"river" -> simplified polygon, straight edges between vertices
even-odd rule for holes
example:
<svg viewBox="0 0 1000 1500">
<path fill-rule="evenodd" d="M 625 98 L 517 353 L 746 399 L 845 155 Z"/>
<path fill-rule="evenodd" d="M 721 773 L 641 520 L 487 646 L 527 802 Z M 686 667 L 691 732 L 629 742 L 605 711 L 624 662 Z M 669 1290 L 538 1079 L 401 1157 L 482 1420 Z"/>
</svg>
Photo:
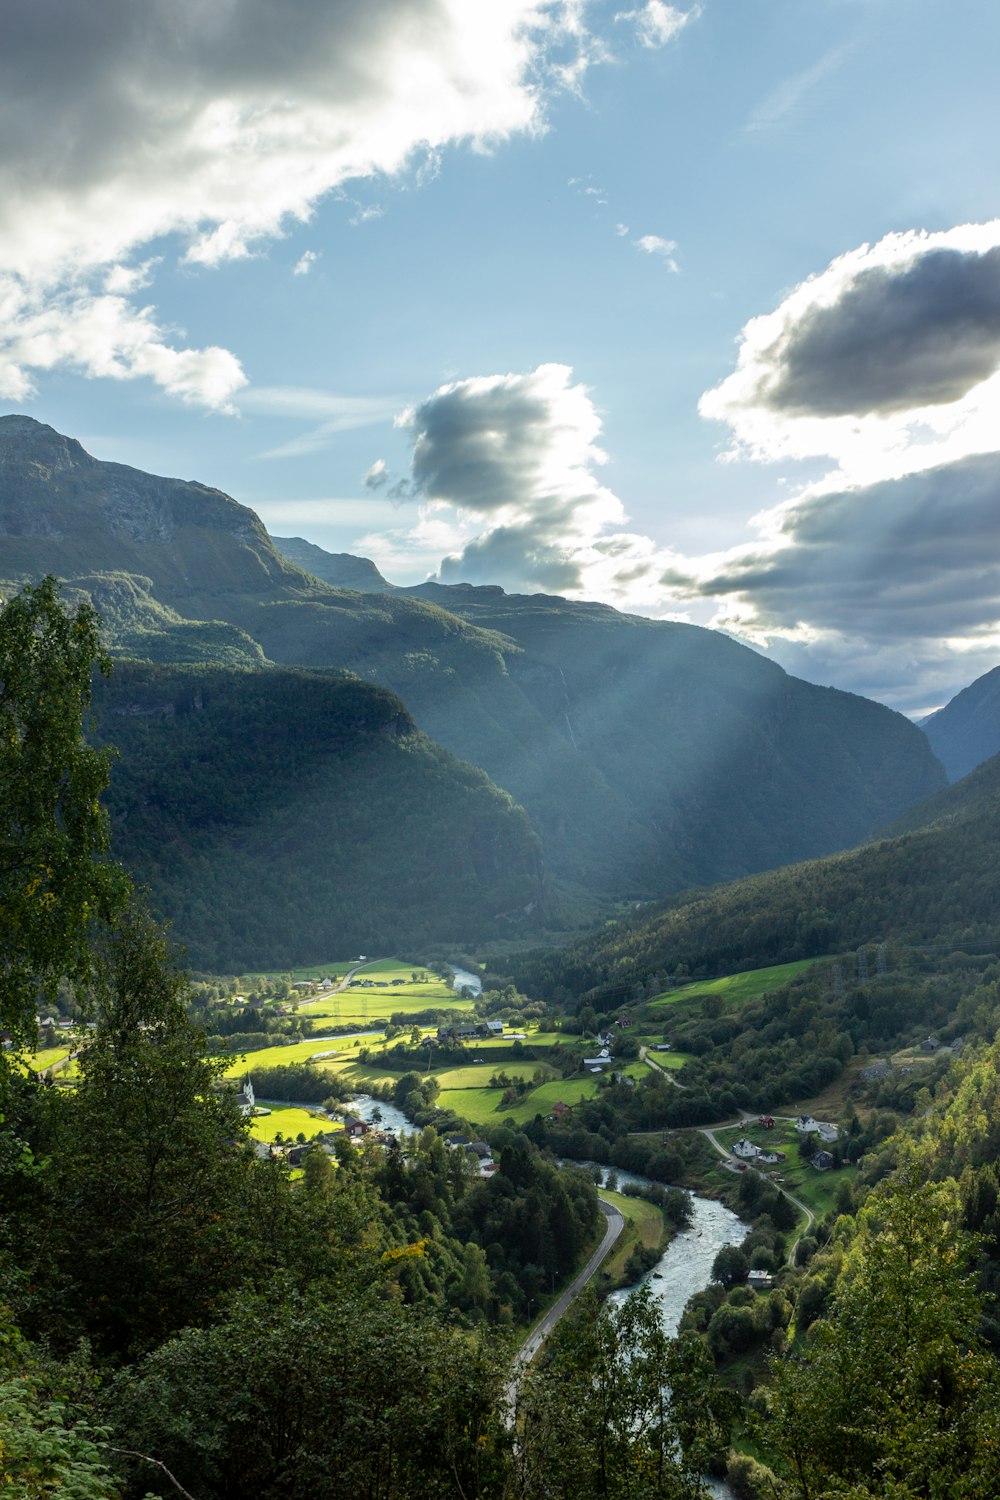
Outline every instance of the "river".
<svg viewBox="0 0 1000 1500">
<path fill-rule="evenodd" d="M 482 994 L 482 982 L 479 976 L 454 965 L 449 965 L 454 976 L 453 981 L 453 988 L 459 992 L 463 987 L 467 987 L 475 998 Z"/>
</svg>

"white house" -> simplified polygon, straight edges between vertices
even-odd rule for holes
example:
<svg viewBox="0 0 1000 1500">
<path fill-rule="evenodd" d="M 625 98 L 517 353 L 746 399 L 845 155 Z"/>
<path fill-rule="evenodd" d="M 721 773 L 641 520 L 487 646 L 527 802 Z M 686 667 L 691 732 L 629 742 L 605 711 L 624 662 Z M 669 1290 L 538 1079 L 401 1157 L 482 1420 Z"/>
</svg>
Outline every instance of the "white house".
<svg viewBox="0 0 1000 1500">
<path fill-rule="evenodd" d="M 744 1137 L 735 1143 L 731 1148 L 732 1153 L 738 1157 L 745 1159 L 755 1158 L 760 1154 L 757 1146 Z"/>
</svg>

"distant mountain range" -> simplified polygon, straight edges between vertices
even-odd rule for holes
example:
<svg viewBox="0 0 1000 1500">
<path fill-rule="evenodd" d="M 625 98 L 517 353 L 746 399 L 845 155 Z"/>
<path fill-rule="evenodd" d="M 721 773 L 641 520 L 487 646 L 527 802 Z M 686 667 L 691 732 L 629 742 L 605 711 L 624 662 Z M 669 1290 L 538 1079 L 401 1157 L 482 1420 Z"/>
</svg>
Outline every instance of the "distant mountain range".
<svg viewBox="0 0 1000 1500">
<path fill-rule="evenodd" d="M 944 950 L 995 951 L 1000 925 L 1000 883 L 996 855 L 1000 834 L 1000 758 L 998 754 L 961 781 L 913 808 L 881 838 L 849 852 L 786 867 L 645 908 L 566 949 L 520 955 L 510 965 L 518 983 L 533 994 L 562 1000 L 582 996 L 600 1010 L 623 1002 L 640 982 L 677 973 L 702 977 L 888 943 L 941 946 Z"/>
<path fill-rule="evenodd" d="M 285 539 L 280 552 L 254 513 L 216 489 L 95 460 L 77 442 L 25 417 L 0 417 L 0 577 L 4 590 L 52 571 L 99 607 L 114 654 L 164 666 L 225 667 L 244 680 L 248 669 L 272 684 L 283 714 L 294 694 L 315 695 L 314 679 L 292 673 L 279 692 L 275 667 L 344 672 L 399 695 L 419 729 L 461 760 L 479 767 L 527 812 L 523 837 L 539 836 L 548 914 L 584 921 L 616 900 L 652 897 L 849 847 L 945 784 L 944 772 L 918 728 L 879 704 L 792 678 L 774 663 L 712 630 L 620 614 L 607 606 L 458 585 L 392 589 L 367 560 L 329 554 L 298 539 Z M 160 772 L 152 750 L 142 764 L 149 781 L 178 774 L 176 756 L 166 750 Z M 312 802 L 313 819 L 329 827 L 326 803 Z M 536 866 L 526 843 L 517 867 Z M 450 938 L 455 923 L 442 912 L 439 926 Z"/>
<path fill-rule="evenodd" d="M 922 727 L 952 781 L 957 780 L 1000 751 L 1000 666 L 979 678 L 959 693 L 943 708 L 923 722 Z"/>
</svg>

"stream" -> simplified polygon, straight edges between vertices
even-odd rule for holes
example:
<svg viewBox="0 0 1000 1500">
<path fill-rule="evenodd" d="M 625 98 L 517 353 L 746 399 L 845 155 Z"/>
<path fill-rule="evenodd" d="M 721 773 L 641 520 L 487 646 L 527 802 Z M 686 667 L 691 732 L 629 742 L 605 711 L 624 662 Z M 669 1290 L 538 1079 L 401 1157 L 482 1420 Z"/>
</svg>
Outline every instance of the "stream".
<svg viewBox="0 0 1000 1500">
<path fill-rule="evenodd" d="M 449 965 L 454 976 L 452 986 L 456 992 L 460 991 L 463 987 L 467 987 L 475 998 L 482 994 L 482 982 L 479 976 L 457 966 Z"/>
</svg>

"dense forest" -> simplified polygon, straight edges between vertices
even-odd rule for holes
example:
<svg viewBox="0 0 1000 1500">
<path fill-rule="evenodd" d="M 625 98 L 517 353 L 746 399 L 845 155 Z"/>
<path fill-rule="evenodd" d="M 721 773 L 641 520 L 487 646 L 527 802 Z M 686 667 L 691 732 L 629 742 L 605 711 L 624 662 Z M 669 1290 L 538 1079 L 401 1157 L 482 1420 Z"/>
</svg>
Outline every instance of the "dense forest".
<svg viewBox="0 0 1000 1500">
<path fill-rule="evenodd" d="M 469 934 L 481 940 L 523 925 L 545 900 L 539 843 L 524 813 L 481 772 L 460 763 L 420 733 L 396 696 L 348 675 L 118 662 L 110 681 L 99 680 L 95 691 L 96 739 L 117 745 L 108 794 L 113 851 L 152 892 L 159 912 L 172 923 L 194 966 L 215 971 L 290 963 L 385 944 L 389 932 L 396 943 L 455 942 Z"/>
</svg>

